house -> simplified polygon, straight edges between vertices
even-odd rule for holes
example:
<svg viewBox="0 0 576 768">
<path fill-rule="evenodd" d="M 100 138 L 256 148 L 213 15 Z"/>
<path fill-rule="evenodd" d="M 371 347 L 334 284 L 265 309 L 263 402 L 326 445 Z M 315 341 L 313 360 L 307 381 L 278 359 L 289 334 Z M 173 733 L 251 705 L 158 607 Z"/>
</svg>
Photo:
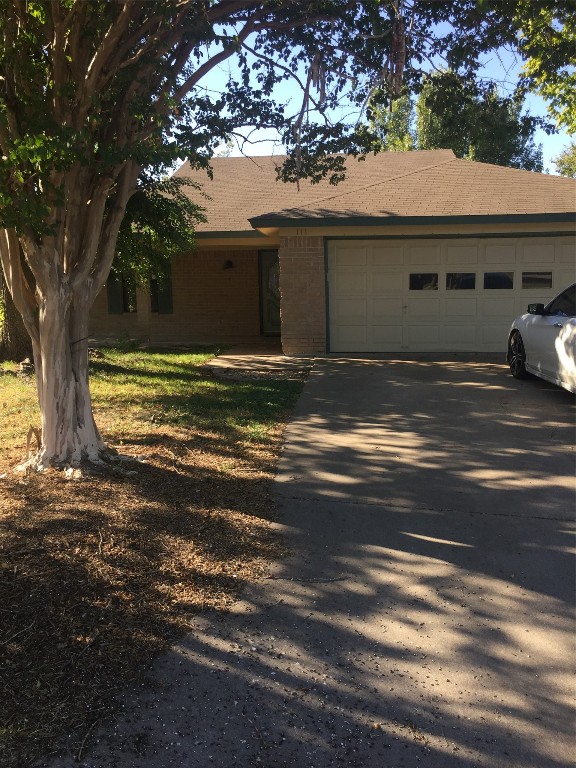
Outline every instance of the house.
<svg viewBox="0 0 576 768">
<path fill-rule="evenodd" d="M 511 319 L 531 302 L 544 301 L 575 280 L 576 250 L 576 184 L 575 180 L 459 159 L 449 150 L 388 153 L 347 161 L 347 179 L 339 185 L 300 183 L 300 189 L 276 180 L 277 157 L 214 158 L 212 180 L 184 164 L 176 173 L 202 181 L 205 199 L 195 199 L 206 208 L 207 223 L 198 226 L 197 249 L 172 263 L 171 286 L 154 286 L 151 295 L 141 293 L 133 300 L 116 284 L 100 292 L 92 314 L 92 332 L 97 338 L 122 334 L 157 343 L 252 343 L 270 336 L 280 336 L 285 354 L 311 355 L 327 353 L 503 352 Z"/>
</svg>

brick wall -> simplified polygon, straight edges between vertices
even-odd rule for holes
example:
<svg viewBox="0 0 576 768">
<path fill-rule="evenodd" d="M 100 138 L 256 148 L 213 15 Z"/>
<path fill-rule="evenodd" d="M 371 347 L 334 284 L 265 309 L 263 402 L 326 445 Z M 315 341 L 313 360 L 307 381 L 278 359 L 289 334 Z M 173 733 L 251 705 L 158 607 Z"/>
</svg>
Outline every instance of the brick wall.
<svg viewBox="0 0 576 768">
<path fill-rule="evenodd" d="M 280 264 L 281 314 L 282 326 L 282 345 L 284 353 L 288 355 L 311 355 L 326 352 L 326 309 L 325 286 L 324 248 L 323 237 L 316 237 L 295 235 L 280 237 Z"/>
<path fill-rule="evenodd" d="M 126 313 L 121 315 L 115 314 L 108 314 L 107 305 L 107 293 L 105 285 L 99 293 L 91 310 L 89 330 L 90 335 L 99 338 L 139 338 L 138 325 L 138 318 L 136 313 Z"/>
<path fill-rule="evenodd" d="M 173 314 L 150 313 L 150 297 L 144 292 L 138 292 L 138 312 L 130 315 L 108 315 L 106 289 L 101 290 L 91 313 L 91 335 L 100 338 L 128 335 L 149 343 L 222 343 L 253 342 L 260 339 L 260 326 L 258 252 L 254 250 L 232 251 L 198 251 L 173 261 L 172 270 Z"/>
</svg>

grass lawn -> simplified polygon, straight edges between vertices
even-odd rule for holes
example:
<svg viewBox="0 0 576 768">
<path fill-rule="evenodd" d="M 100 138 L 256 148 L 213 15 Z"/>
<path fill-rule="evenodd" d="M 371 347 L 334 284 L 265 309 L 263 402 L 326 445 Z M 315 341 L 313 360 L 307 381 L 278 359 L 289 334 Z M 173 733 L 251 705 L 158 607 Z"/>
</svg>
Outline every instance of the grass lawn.
<svg viewBox="0 0 576 768">
<path fill-rule="evenodd" d="M 107 442 L 122 452 L 146 460 L 128 467 L 134 473 L 67 479 L 60 471 L 22 476 L 8 470 L 25 458 L 27 429 L 39 425 L 34 379 L 17 377 L 15 366 L 0 364 L 0 767 L 32 766 L 35 759 L 66 748 L 79 759 L 97 726 L 114 711 L 115 696 L 122 687 L 144 675 L 152 657 L 188 628 L 191 615 L 205 608 L 224 610 L 238 597 L 243 585 L 263 577 L 269 560 L 282 554 L 282 544 L 270 526 L 273 513 L 269 489 L 282 439 L 284 422 L 301 389 L 300 381 L 218 381 L 199 367 L 215 350 L 188 352 L 105 350 L 91 361 L 91 382 L 96 420 Z"/>
</svg>

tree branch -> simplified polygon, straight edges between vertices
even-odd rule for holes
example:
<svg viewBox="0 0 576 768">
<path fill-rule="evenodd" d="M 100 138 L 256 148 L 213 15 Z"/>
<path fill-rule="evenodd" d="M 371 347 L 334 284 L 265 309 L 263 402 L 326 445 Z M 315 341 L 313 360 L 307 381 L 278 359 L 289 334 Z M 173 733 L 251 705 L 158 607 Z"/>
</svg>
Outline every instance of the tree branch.
<svg viewBox="0 0 576 768">
<path fill-rule="evenodd" d="M 21 315 L 25 326 L 33 341 L 39 342 L 39 334 L 36 316 L 37 303 L 32 290 L 25 276 L 22 266 L 20 245 L 15 231 L 10 229 L 0 229 L 0 259 L 7 286 L 15 306 Z"/>
<path fill-rule="evenodd" d="M 107 280 L 114 257 L 119 229 L 125 213 L 127 203 L 136 188 L 136 182 L 142 167 L 131 161 L 124 166 L 118 177 L 115 195 L 111 201 L 109 210 L 105 218 L 99 242 L 99 249 L 95 265 L 86 263 L 73 275 L 73 287 L 75 291 L 87 278 L 88 286 L 87 299 L 90 306 L 97 294 Z"/>
</svg>

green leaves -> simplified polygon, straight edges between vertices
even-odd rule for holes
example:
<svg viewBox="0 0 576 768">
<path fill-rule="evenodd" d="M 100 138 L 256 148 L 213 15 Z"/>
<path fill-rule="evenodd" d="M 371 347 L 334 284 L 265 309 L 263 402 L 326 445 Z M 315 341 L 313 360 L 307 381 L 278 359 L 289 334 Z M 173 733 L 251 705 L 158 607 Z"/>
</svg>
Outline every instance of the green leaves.
<svg viewBox="0 0 576 768">
<path fill-rule="evenodd" d="M 35 171 L 43 172 L 47 166 L 53 169 L 63 169 L 70 166 L 74 162 L 80 158 L 73 141 L 62 136 L 50 136 L 43 133 L 38 134 L 28 133 L 21 139 L 16 139 L 9 151 L 6 160 L 15 167 L 22 168 L 28 166 Z"/>
<path fill-rule="evenodd" d="M 168 273 L 171 259 L 193 248 L 195 224 L 205 220 L 201 207 L 193 202 L 187 194 L 187 190 L 195 189 L 196 185 L 190 179 L 175 177 L 158 180 L 142 175 L 137 192 L 130 199 L 118 236 L 115 272 L 121 274 L 133 284 L 146 284 L 152 276 L 159 279 Z"/>
<path fill-rule="evenodd" d="M 535 171 L 542 171 L 542 150 L 535 145 L 533 137 L 537 127 L 542 124 L 542 120 L 522 113 L 523 98 L 519 91 L 509 97 L 501 96 L 493 84 L 484 85 L 462 77 L 451 71 L 446 71 L 427 78 L 414 106 L 408 96 L 403 97 L 388 111 L 376 106 L 372 108 L 372 125 L 381 134 L 383 147 L 388 150 L 401 151 L 412 148 L 425 149 L 447 148 L 453 150 L 457 157 Z"/>
<path fill-rule="evenodd" d="M 564 128 L 571 134 L 576 133 L 576 8 L 574 0 L 492 0 L 488 4 L 493 11 L 503 16 L 508 15 L 516 29 L 516 46 L 524 61 L 522 85 L 524 89 L 538 93 L 548 104 L 549 113 L 559 128 Z"/>
<path fill-rule="evenodd" d="M 557 169 L 560 175 L 569 177 L 576 178 L 576 140 L 574 140 L 555 158 L 553 160 L 557 167 Z"/>
</svg>

